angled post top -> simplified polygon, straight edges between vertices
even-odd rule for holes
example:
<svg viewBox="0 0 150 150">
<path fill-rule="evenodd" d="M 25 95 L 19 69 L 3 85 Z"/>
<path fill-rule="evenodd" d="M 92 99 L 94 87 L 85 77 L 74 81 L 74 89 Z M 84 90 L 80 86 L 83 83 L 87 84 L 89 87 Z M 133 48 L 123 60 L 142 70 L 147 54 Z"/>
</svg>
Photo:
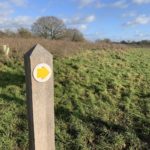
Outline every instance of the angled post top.
<svg viewBox="0 0 150 150">
<path fill-rule="evenodd" d="M 29 51 L 26 52 L 24 56 L 25 58 L 28 57 L 36 57 L 39 56 L 37 57 L 44 56 L 49 57 L 53 57 L 53 55 L 47 50 L 42 46 L 40 44 L 36 44 L 36 45 L 32 47 Z"/>
</svg>

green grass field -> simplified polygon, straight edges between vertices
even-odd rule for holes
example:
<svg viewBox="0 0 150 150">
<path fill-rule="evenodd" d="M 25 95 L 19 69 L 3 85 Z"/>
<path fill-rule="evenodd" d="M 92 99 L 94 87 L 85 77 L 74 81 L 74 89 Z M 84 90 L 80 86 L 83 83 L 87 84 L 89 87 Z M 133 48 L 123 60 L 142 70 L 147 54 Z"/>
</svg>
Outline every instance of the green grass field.
<svg viewBox="0 0 150 150">
<path fill-rule="evenodd" d="M 87 51 L 74 56 L 63 58 L 55 58 L 54 61 L 55 85 L 55 113 L 56 135 L 56 149 L 59 150 L 150 150 L 150 50 L 146 49 L 134 49 L 136 50 L 120 51 Z M 23 62 L 16 58 L 6 59 L 1 54 L 0 59 L 0 150 L 28 150 L 28 132 L 26 104 L 25 95 L 25 78 L 23 66 Z"/>
</svg>

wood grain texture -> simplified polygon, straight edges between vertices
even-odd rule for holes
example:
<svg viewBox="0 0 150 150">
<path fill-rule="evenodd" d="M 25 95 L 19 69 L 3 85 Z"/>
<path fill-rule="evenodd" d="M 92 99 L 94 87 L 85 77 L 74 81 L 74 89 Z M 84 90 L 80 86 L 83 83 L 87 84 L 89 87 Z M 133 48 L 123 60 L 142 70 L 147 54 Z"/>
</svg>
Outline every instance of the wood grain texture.
<svg viewBox="0 0 150 150">
<path fill-rule="evenodd" d="M 32 150 L 55 150 L 55 139 L 54 112 L 54 84 L 53 73 L 49 80 L 43 83 L 38 82 L 34 79 L 33 75 L 33 71 L 37 64 L 44 63 L 48 64 L 51 68 L 53 72 L 53 57 L 48 51 L 44 49 L 41 45 L 38 44 L 35 46 L 25 54 L 24 60 L 25 64 L 26 79 L 27 99 L 28 114 L 29 126 L 29 134 L 30 138 L 29 143 L 29 149 Z"/>
</svg>

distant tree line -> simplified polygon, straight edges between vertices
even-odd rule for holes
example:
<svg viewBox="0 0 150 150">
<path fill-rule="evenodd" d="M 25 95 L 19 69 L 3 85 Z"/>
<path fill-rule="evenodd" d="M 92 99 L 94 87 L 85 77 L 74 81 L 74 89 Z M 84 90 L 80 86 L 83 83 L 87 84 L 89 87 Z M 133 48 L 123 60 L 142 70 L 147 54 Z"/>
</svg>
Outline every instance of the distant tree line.
<svg viewBox="0 0 150 150">
<path fill-rule="evenodd" d="M 150 40 L 146 40 L 136 41 L 126 41 L 124 40 L 120 42 L 121 44 L 132 45 L 150 45 Z"/>
<path fill-rule="evenodd" d="M 114 42 L 110 40 L 112 39 L 106 38 L 104 39 L 98 39 L 94 42 L 97 43 L 108 43 L 106 44 L 112 43 L 119 44 L 132 45 L 142 46 L 146 46 L 146 45 L 150 46 L 150 40 L 146 40 L 136 41 L 127 40 L 123 40 L 119 42 Z"/>
<path fill-rule="evenodd" d="M 94 42 L 97 43 L 114 43 L 110 40 L 112 39 L 106 38 L 104 39 L 98 39 Z"/>
<path fill-rule="evenodd" d="M 8 29 L 4 31 L 0 31 L 0 37 L 24 37 L 22 38 L 41 37 L 47 39 L 56 40 L 60 39 L 74 41 L 84 41 L 85 39 L 83 35 L 78 29 L 74 28 L 67 28 L 64 22 L 60 19 L 56 17 L 50 16 L 46 16 L 48 17 L 41 17 L 34 22 L 30 30 L 26 28 L 20 28 L 15 32 L 11 30 Z"/>
</svg>

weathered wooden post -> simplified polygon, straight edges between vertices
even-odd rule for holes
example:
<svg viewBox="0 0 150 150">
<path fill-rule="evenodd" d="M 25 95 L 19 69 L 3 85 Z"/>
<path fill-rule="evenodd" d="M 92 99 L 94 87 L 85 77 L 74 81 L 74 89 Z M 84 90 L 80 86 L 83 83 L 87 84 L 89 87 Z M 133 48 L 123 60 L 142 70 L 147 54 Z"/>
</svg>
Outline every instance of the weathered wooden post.
<svg viewBox="0 0 150 150">
<path fill-rule="evenodd" d="M 41 45 L 38 44 L 35 46 L 25 54 L 24 60 L 25 60 L 26 85 L 27 93 L 27 101 L 29 125 L 29 149 L 32 150 L 55 150 L 55 139 L 54 132 L 55 134 L 54 125 L 54 98 L 53 67 L 53 57 L 48 51 L 44 49 Z"/>
</svg>

